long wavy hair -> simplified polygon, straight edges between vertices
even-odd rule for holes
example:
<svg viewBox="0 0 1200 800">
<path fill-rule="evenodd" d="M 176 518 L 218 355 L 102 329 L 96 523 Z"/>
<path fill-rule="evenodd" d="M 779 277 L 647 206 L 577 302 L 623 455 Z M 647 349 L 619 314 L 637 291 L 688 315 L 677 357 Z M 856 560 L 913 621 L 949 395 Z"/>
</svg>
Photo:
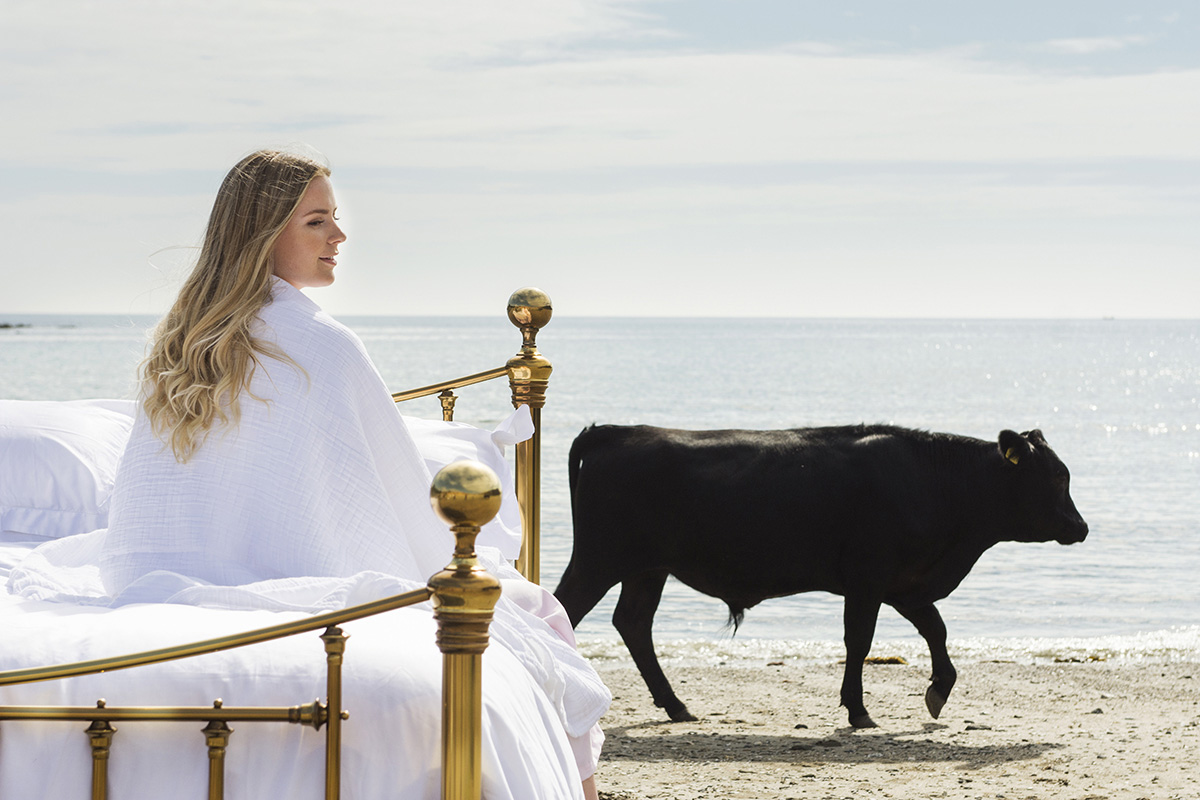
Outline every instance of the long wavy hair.
<svg viewBox="0 0 1200 800">
<path fill-rule="evenodd" d="M 262 307 L 270 301 L 273 246 L 314 178 L 331 174 L 327 166 L 303 155 L 262 149 L 244 158 L 226 175 L 216 197 L 197 263 L 168 313 L 155 329 L 150 352 L 141 367 L 143 404 L 154 433 L 171 447 L 178 462 L 186 462 L 201 446 L 214 423 L 237 425 L 240 420 L 239 397 L 243 390 L 250 395 L 250 381 L 261 354 L 290 361 L 279 349 L 251 335 L 251 324 Z"/>
</svg>

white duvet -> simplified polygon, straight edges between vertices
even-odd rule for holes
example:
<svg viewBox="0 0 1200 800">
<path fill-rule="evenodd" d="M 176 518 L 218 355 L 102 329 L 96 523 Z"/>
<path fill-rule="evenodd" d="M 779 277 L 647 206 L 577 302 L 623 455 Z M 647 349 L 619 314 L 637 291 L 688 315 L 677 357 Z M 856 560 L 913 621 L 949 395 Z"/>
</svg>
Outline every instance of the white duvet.
<svg viewBox="0 0 1200 800">
<path fill-rule="evenodd" d="M 296 614 L 350 605 L 423 585 L 448 560 L 453 540 L 427 504 L 430 473 L 358 338 L 288 284 L 276 280 L 272 302 L 261 311 L 258 335 L 274 341 L 301 367 L 264 358 L 250 388 L 266 404 L 243 396 L 241 425 L 234 431 L 216 430 L 182 470 L 139 415 L 117 474 L 108 529 L 45 543 L 12 569 L 3 608 L 6 623 L 0 642 L 3 669 L 113 655 L 253 628 Z M 611 699 L 591 667 L 530 608 L 554 601 L 519 579 L 504 560 L 514 546 L 501 535 L 496 548 L 480 548 L 489 567 L 507 580 L 485 658 L 485 796 L 492 798 L 576 797 L 580 778 L 565 737 L 585 737 Z M 350 624 L 346 668 L 346 705 L 353 715 L 345 735 L 346 797 L 436 797 L 440 662 L 427 607 Z M 55 683 L 0 689 L 0 701 L 10 704 L 53 702 L 93 705 L 100 695 L 111 704 L 210 704 L 218 696 L 228 705 L 271 703 L 299 705 L 324 694 L 320 639 L 311 635 L 289 642 L 207 657 L 199 678 L 186 662 Z M 320 796 L 320 734 L 287 726 L 241 724 L 232 741 L 228 797 Z M 0 728 L 0 796 L 66 797 L 57 784 L 86 785 L 87 737 L 66 748 L 42 741 L 58 723 L 4 723 Z M 169 737 L 129 722 L 119 732 L 111 769 L 115 797 L 183 797 L 174 788 L 204 774 L 207 760 L 202 743 L 187 757 L 163 756 L 158 746 L 175 737 L 203 739 L 185 724 Z M 162 780 L 159 790 L 117 791 L 134 783 L 135 766 Z M 50 766 L 50 783 L 31 793 L 24 765 Z M 267 777 L 254 777 L 250 766 L 267 766 Z M 130 746 L 133 738 L 144 739 L 149 748 Z M 176 694 L 182 679 L 188 697 Z"/>
<path fill-rule="evenodd" d="M 344 705 L 352 715 L 343 727 L 343 797 L 352 800 L 439 797 L 441 656 L 434 643 L 434 624 L 427 610 L 405 609 L 345 625 Z M 278 642 L 187 660 L 86 677 L 0 689 L 0 705 L 60 704 L 92 706 L 102 697 L 110 705 L 210 705 L 218 697 L 227 705 L 302 705 L 326 696 L 323 645 L 316 632 Z M 0 594 L 0 670 L 117 655 L 257 628 L 305 616 L 300 612 L 234 611 L 170 604 L 132 604 L 113 609 L 28 600 Z M 484 653 L 484 797 L 494 799 L 579 798 L 579 774 L 558 709 L 510 649 L 494 644 Z M 207 752 L 200 723 L 118 723 L 110 764 L 110 797 L 151 800 L 206 798 Z M 322 798 L 324 731 L 280 723 L 233 723 L 226 770 L 227 798 Z M 0 722 L 0 797 L 53 799 L 89 797 L 91 758 L 84 722 Z M 18 561 L 29 546 L 0 546 L 0 561 Z"/>
</svg>

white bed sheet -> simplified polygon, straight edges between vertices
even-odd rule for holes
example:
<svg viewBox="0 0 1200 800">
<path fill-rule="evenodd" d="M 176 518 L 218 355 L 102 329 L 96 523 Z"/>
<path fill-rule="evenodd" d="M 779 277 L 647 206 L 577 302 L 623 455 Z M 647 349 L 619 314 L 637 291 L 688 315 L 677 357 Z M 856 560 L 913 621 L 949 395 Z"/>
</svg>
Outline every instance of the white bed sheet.
<svg viewBox="0 0 1200 800">
<path fill-rule="evenodd" d="M 438 797 L 440 789 L 441 656 L 434 641 L 435 624 L 427 608 L 405 609 L 344 625 L 348 638 L 344 667 L 344 705 L 352 716 L 343 726 L 342 791 L 347 800 Z M 0 705 L 64 704 L 92 706 L 102 697 L 110 705 L 209 705 L 220 697 L 226 706 L 304 704 L 325 696 L 324 651 L 318 632 L 275 642 L 182 661 L 104 674 L 0 689 Z M 168 604 L 139 604 L 110 609 L 28 601 L 0 592 L 0 669 L 6 670 L 112 656 L 262 627 L 305 616 L 294 612 L 236 611 Z M 484 653 L 484 797 L 494 800 L 552 800 L 581 797 L 579 773 L 558 714 L 526 670 L 508 650 L 495 645 Z M 117 723 L 109 769 L 113 798 L 205 798 L 208 761 L 201 723 Z M 231 799 L 275 797 L 320 798 L 323 791 L 325 731 L 278 723 L 234 723 L 226 763 L 226 796 Z M 90 787 L 91 755 L 83 722 L 0 722 L 0 797 L 51 798 L 86 797 Z M 33 543 L 0 542 L 0 580 Z"/>
</svg>

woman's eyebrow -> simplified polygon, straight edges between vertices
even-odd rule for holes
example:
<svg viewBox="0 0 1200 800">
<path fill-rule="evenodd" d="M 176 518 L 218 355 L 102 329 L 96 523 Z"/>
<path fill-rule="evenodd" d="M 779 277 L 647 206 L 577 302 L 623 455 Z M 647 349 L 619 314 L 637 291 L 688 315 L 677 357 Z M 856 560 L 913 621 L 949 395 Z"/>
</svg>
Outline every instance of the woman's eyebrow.
<svg viewBox="0 0 1200 800">
<path fill-rule="evenodd" d="M 316 214 L 328 215 L 332 212 L 326 209 L 322 208 L 320 209 L 314 209 L 307 212 L 302 216 L 308 216 Z"/>
</svg>

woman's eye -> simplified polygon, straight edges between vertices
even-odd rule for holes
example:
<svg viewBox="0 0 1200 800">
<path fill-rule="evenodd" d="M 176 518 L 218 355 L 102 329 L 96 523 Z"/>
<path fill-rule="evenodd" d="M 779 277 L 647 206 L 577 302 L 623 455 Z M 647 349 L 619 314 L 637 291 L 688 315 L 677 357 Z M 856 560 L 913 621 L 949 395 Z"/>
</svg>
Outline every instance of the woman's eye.
<svg viewBox="0 0 1200 800">
<path fill-rule="evenodd" d="M 318 226 L 323 224 L 324 220 L 320 219 L 314 219 L 307 224 L 310 226 Z"/>
</svg>

